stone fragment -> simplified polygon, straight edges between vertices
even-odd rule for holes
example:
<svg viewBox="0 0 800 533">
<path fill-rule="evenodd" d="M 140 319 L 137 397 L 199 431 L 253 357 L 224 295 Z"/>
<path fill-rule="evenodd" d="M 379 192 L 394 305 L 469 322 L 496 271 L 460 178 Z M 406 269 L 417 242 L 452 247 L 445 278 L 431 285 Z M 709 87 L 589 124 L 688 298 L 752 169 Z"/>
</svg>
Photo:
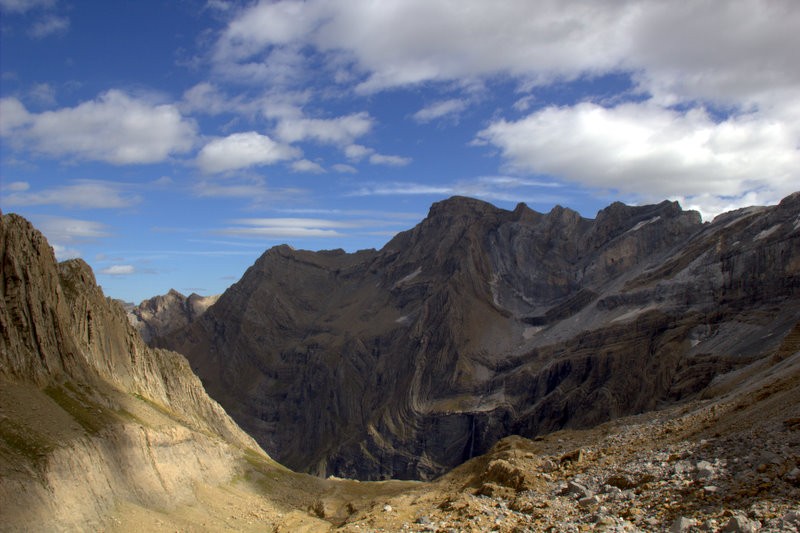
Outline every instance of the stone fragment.
<svg viewBox="0 0 800 533">
<path fill-rule="evenodd" d="M 720 531 L 720 533 L 756 533 L 760 528 L 760 523 L 752 520 L 741 514 L 736 514 L 730 518 L 730 519 Z"/>
<path fill-rule="evenodd" d="M 784 480 L 794 485 L 800 485 L 800 468 L 796 467 L 795 468 L 786 473 L 784 477 Z"/>
<path fill-rule="evenodd" d="M 698 461 L 696 465 L 695 477 L 698 479 L 709 479 L 713 477 L 716 473 L 715 469 L 711 463 L 707 461 Z"/>
<path fill-rule="evenodd" d="M 581 449 L 577 449 L 566 453 L 561 456 L 560 461 L 562 463 L 581 463 L 584 459 L 584 451 Z"/>
<path fill-rule="evenodd" d="M 696 520 L 689 518 L 681 516 L 676 519 L 672 524 L 670 528 L 670 533 L 684 533 L 690 531 L 691 528 L 696 525 Z"/>
<path fill-rule="evenodd" d="M 562 491 L 562 495 L 571 495 L 578 499 L 590 497 L 594 495 L 593 492 L 581 484 L 573 481 L 569 481 L 566 486 Z"/>
<path fill-rule="evenodd" d="M 584 507 L 590 507 L 595 505 L 599 505 L 600 499 L 595 495 L 580 498 L 578 502 L 579 506 Z"/>
<path fill-rule="evenodd" d="M 606 481 L 606 484 L 619 489 L 624 490 L 635 488 L 637 484 L 636 480 L 632 476 L 622 473 L 620 473 L 611 475 Z"/>
</svg>

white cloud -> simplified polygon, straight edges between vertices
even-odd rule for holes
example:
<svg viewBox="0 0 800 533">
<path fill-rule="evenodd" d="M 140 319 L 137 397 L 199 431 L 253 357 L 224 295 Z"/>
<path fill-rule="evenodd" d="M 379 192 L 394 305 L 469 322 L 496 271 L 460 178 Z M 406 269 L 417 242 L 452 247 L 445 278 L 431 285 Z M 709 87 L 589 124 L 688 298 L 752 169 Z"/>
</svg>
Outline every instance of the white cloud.
<svg viewBox="0 0 800 533">
<path fill-rule="evenodd" d="M 33 119 L 30 113 L 28 113 L 24 105 L 17 99 L 12 97 L 0 98 L 0 135 L 5 136 L 9 136 L 18 128 L 28 125 Z"/>
<path fill-rule="evenodd" d="M 121 276 L 134 274 L 135 270 L 134 266 L 126 264 L 122 264 L 118 265 L 113 265 L 106 268 L 100 270 L 100 274 L 106 275 L 117 276 Z"/>
<path fill-rule="evenodd" d="M 17 99 L 7 98 L 2 100 L 3 122 L 0 132 L 5 136 L 13 136 L 12 142 L 16 145 L 27 145 L 43 153 L 55 156 L 72 156 L 82 159 L 103 161 L 115 164 L 133 164 L 152 163 L 162 161 L 172 154 L 185 152 L 192 148 L 196 135 L 196 125 L 191 121 L 183 118 L 175 106 L 167 104 L 156 104 L 146 100 L 132 97 L 119 90 L 110 90 L 96 99 L 82 103 L 75 107 L 30 114 Z M 11 111 L 11 119 L 5 116 L 6 109 Z"/>
<path fill-rule="evenodd" d="M 34 23 L 29 30 L 29 35 L 34 38 L 39 39 L 53 35 L 62 34 L 66 33 L 69 28 L 70 24 L 69 18 L 55 15 L 49 15 L 44 18 Z"/>
<path fill-rule="evenodd" d="M 374 149 L 366 147 L 362 145 L 356 144 L 350 144 L 344 148 L 344 152 L 346 157 L 352 161 L 359 161 L 370 154 L 374 153 Z"/>
<path fill-rule="evenodd" d="M 202 170 L 207 173 L 217 173 L 262 165 L 267 165 L 296 157 L 301 154 L 299 150 L 290 146 L 276 142 L 267 136 L 252 132 L 236 133 L 223 138 L 218 138 L 211 141 L 204 146 L 197 157 L 197 163 Z"/>
<path fill-rule="evenodd" d="M 39 84 L 35 84 L 30 90 L 28 95 L 31 100 L 41 105 L 49 107 L 56 104 L 55 93 L 55 89 L 47 83 L 41 83 Z"/>
<path fill-rule="evenodd" d="M 215 115 L 234 110 L 237 108 L 237 102 L 233 99 L 223 93 L 214 85 L 208 82 L 201 82 L 192 87 L 184 92 L 183 97 L 182 109 L 188 112 L 204 113 L 210 115 Z"/>
<path fill-rule="evenodd" d="M 366 111 L 329 119 L 303 118 L 288 118 L 280 121 L 277 126 L 276 131 L 277 136 L 288 143 L 311 140 L 324 144 L 345 145 L 352 144 L 355 139 L 366 134 L 372 129 L 374 121 Z"/>
<path fill-rule="evenodd" d="M 356 66 L 355 70 L 369 73 L 358 89 L 367 92 L 428 81 L 443 81 L 503 73 L 528 76 L 532 70 L 549 77 L 574 76 L 580 72 L 615 67 L 626 37 L 607 30 L 626 22 L 631 9 L 619 2 L 605 6 L 595 2 L 573 2 L 567 6 L 554 0 L 534 3 L 518 2 L 488 3 L 481 0 L 464 0 L 456 6 L 446 0 L 390 0 L 374 3 L 346 0 L 334 3 L 321 0 L 303 2 L 291 0 L 273 3 L 261 3 L 243 11 L 228 27 L 217 44 L 217 60 L 254 64 L 280 47 L 309 45 L 324 53 L 347 56 Z"/>
<path fill-rule="evenodd" d="M 236 226 L 226 228 L 219 230 L 219 234 L 247 237 L 290 238 L 317 237 L 343 237 L 343 234 L 336 229 L 357 227 L 359 225 L 349 222 L 320 219 L 298 218 L 254 218 L 252 219 L 243 219 L 232 221 Z"/>
<path fill-rule="evenodd" d="M 23 181 L 14 181 L 16 182 L 11 182 L 4 186 L 0 186 L 0 188 L 6 191 L 14 192 L 18 192 L 27 191 L 30 187 L 30 183 Z"/>
<path fill-rule="evenodd" d="M 350 174 L 354 174 L 358 172 L 356 168 L 350 165 L 344 164 L 334 164 L 332 167 L 336 172 Z"/>
<path fill-rule="evenodd" d="M 462 0 L 455 6 L 450 0 L 387 0 L 371 3 L 354 0 L 287 0 L 276 2 L 261 2 L 238 13 L 216 43 L 216 61 L 221 64 L 237 64 L 254 70 L 278 50 L 310 47 L 336 61 L 340 70 L 348 64 L 363 93 L 420 83 L 458 81 L 508 74 L 533 86 L 613 72 L 634 72 L 643 89 L 666 98 L 724 100 L 737 104 L 743 101 L 769 102 L 769 95 L 797 88 L 800 81 L 794 50 L 800 49 L 800 13 L 794 0 L 738 0 L 721 4 L 712 2 L 670 2 L 663 0 L 580 0 L 567 3 L 557 0 L 530 2 L 486 2 L 482 0 Z"/>
<path fill-rule="evenodd" d="M 69 208 L 119 208 L 131 206 L 139 202 L 141 198 L 136 195 L 125 194 L 123 185 L 117 183 L 94 180 L 77 180 L 71 184 L 32 192 L 28 183 L 24 182 L 14 182 L 5 188 L 4 203 L 11 206 L 57 205 Z"/>
<path fill-rule="evenodd" d="M 23 13 L 36 8 L 47 8 L 51 7 L 55 4 L 55 0 L 0 0 L 0 8 L 8 12 L 15 13 Z"/>
<path fill-rule="evenodd" d="M 412 159 L 407 157 L 398 156 L 394 155 L 372 154 L 369 159 L 370 163 L 376 165 L 399 166 L 405 166 L 411 163 Z"/>
<path fill-rule="evenodd" d="M 758 113 L 734 115 L 718 123 L 701 107 L 684 112 L 664 108 L 652 102 L 622 104 L 609 109 L 589 102 L 570 107 L 547 107 L 517 121 L 498 120 L 477 134 L 477 142 L 496 146 L 512 171 L 537 175 L 557 176 L 589 187 L 610 188 L 648 200 L 678 197 L 700 199 L 704 197 L 740 197 L 754 190 L 760 191 L 758 197 L 765 203 L 774 202 L 797 187 L 800 155 L 797 148 L 798 126 L 777 121 Z M 715 214 L 712 202 L 700 208 L 706 215 Z"/>
<path fill-rule="evenodd" d="M 81 257 L 81 254 L 79 250 L 55 243 L 51 243 L 55 255 L 57 260 L 60 261 Z"/>
<path fill-rule="evenodd" d="M 291 166 L 294 172 L 309 173 L 317 174 L 326 172 L 322 166 L 315 162 L 311 161 L 307 159 L 304 159 L 293 162 Z"/>
<path fill-rule="evenodd" d="M 107 226 L 98 222 L 72 218 L 55 216 L 34 216 L 33 220 L 36 226 L 47 238 L 52 245 L 58 244 L 88 241 L 110 236 Z"/>
<path fill-rule="evenodd" d="M 422 123 L 426 123 L 445 116 L 457 114 L 467 108 L 467 101 L 460 99 L 449 99 L 440 101 L 425 107 L 414 113 L 413 117 L 415 121 Z"/>
</svg>

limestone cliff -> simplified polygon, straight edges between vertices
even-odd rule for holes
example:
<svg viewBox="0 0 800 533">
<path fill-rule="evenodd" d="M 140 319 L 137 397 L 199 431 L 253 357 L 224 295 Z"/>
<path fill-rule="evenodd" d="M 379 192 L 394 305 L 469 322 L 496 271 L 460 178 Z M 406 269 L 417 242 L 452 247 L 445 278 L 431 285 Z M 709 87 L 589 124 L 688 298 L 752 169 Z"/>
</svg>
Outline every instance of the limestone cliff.
<svg viewBox="0 0 800 533">
<path fill-rule="evenodd" d="M 373 479 L 388 477 L 428 478 L 489 449 L 500 438 L 513 433 L 531 437 L 561 428 L 584 427 L 695 397 L 719 376 L 772 352 L 800 318 L 800 193 L 773 207 L 741 209 L 704 224 L 696 212 L 684 212 L 676 202 L 634 207 L 615 203 L 590 220 L 560 206 L 543 215 L 521 205 L 509 212 L 476 200 L 455 198 L 433 205 L 427 218 L 414 228 L 398 235 L 381 250 L 355 253 L 297 251 L 283 245 L 267 251 L 200 319 L 157 341 L 186 355 L 210 392 L 271 455 L 296 470 Z"/>
<path fill-rule="evenodd" d="M 109 515 L 122 504 L 165 510 L 194 501 L 197 483 L 218 484 L 228 481 L 240 472 L 246 456 L 269 464 L 270 460 L 250 437 L 241 431 L 216 402 L 210 399 L 185 359 L 177 353 L 147 347 L 129 323 L 120 304 L 104 297 L 89 267 L 80 259 L 57 264 L 52 250 L 42 235 L 20 216 L 4 215 L 0 221 L 0 462 L 0 518 L 5 528 L 35 531 L 89 529 L 109 526 Z"/>
</svg>

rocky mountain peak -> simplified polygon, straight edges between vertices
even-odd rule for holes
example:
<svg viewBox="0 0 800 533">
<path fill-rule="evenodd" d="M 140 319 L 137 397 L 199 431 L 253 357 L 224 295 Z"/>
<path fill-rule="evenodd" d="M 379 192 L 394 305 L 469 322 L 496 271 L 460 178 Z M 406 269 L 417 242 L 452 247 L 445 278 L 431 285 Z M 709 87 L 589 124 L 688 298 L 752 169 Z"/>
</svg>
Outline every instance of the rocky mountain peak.
<svg viewBox="0 0 800 533">
<path fill-rule="evenodd" d="M 200 319 L 158 341 L 187 355 L 209 389 L 269 451 L 291 467 L 320 474 L 367 478 L 433 476 L 487 449 L 500 437 L 513 433 L 533 436 L 561 428 L 585 426 L 701 393 L 712 378 L 765 354 L 800 319 L 799 240 L 793 230 L 797 214 L 780 206 L 751 212 L 742 224 L 701 224 L 699 215 L 670 201 L 644 206 L 610 205 L 593 220 L 558 206 L 544 216 L 521 205 L 509 212 L 478 200 L 457 197 L 434 204 L 428 216 L 415 227 L 396 236 L 380 251 L 355 254 L 332 254 L 276 248 L 269 251 Z M 774 303 L 780 294 L 785 312 L 775 316 Z"/>
<path fill-rule="evenodd" d="M 170 289 L 167 294 L 155 296 L 127 310 L 128 320 L 147 343 L 155 338 L 166 334 L 178 328 L 185 326 L 198 318 L 212 305 L 217 301 L 219 295 L 206 297 L 193 293 L 187 297 L 175 289 Z"/>
</svg>

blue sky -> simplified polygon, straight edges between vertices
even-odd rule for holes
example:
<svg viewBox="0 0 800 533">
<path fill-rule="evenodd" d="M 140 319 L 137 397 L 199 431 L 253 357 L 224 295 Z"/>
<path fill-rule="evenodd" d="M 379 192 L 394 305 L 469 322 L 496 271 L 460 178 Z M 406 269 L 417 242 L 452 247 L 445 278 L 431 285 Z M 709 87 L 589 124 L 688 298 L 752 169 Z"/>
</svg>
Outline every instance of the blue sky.
<svg viewBox="0 0 800 533">
<path fill-rule="evenodd" d="M 800 4 L 793 0 L 670 1 L 660 0 L 527 1 L 431 0 L 230 2 L 221 0 L 126 1 L 0 0 L 0 209 L 25 215 L 45 233 L 60 259 L 84 257 L 108 296 L 136 302 L 169 289 L 204 294 L 222 293 L 266 249 L 281 242 L 304 249 L 380 248 L 391 236 L 420 222 L 433 202 L 458 194 L 480 198 L 510 210 L 520 201 L 543 213 L 559 203 L 589 217 L 611 202 L 648 203 L 672 198 L 710 218 L 733 208 L 774 203 L 800 187 L 800 62 Z"/>
</svg>

